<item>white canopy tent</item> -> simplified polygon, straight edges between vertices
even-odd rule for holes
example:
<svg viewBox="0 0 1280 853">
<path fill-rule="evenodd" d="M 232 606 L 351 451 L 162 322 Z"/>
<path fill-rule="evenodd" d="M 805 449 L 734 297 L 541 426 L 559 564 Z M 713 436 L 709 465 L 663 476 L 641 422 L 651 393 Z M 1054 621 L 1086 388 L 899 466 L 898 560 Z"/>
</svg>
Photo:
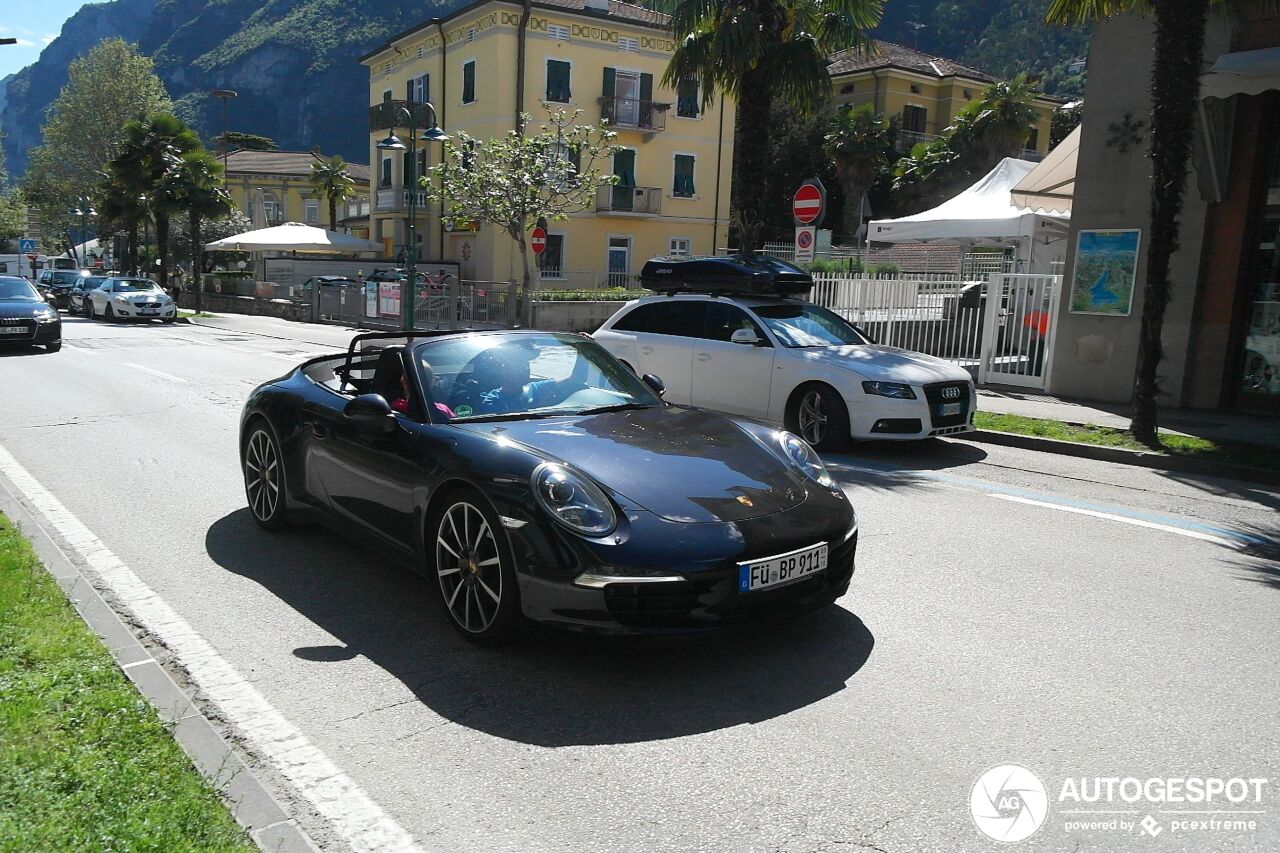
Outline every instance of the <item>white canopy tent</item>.
<svg viewBox="0 0 1280 853">
<path fill-rule="evenodd" d="M 1014 186 L 1011 194 L 1013 205 L 1023 208 L 1044 209 L 1060 213 L 1071 213 L 1081 129 L 1078 125 L 1074 130 L 1055 147 L 1042 162 L 1038 164 Z"/>
<path fill-rule="evenodd" d="M 288 222 L 281 225 L 245 232 L 205 244 L 205 249 L 212 251 L 251 251 L 256 252 L 273 251 L 330 254 L 348 254 L 383 251 L 382 244 L 349 235 L 295 222 Z"/>
<path fill-rule="evenodd" d="M 1037 163 L 1005 157 L 984 177 L 954 197 L 927 211 L 892 220 L 874 220 L 869 223 L 870 241 L 894 243 L 915 242 L 940 242 L 1017 249 L 1017 272 L 1038 272 L 1033 246 L 1066 239 L 1070 214 L 1015 205 L 1011 198 L 1013 188 L 1034 170 Z M 1042 253 L 1041 264 L 1048 273 L 1049 258 Z"/>
</svg>

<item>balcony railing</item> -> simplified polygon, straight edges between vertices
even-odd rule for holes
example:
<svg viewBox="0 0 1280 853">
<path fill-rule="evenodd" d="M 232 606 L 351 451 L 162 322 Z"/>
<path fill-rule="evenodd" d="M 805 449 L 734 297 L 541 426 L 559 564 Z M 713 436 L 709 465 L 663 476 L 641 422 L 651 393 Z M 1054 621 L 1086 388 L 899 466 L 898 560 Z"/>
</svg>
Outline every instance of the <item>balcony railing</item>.
<svg viewBox="0 0 1280 853">
<path fill-rule="evenodd" d="M 896 148 L 900 152 L 909 154 L 915 145 L 922 143 L 927 144 L 939 138 L 938 135 L 920 132 L 910 131 L 899 131 L 896 144 Z"/>
<path fill-rule="evenodd" d="M 361 218 L 369 216 L 369 200 L 366 198 L 361 198 L 357 200 L 345 202 L 342 208 L 340 215 L 342 220 Z"/>
<path fill-rule="evenodd" d="M 597 192 L 596 211 L 604 213 L 655 214 L 660 213 L 662 192 L 661 188 L 616 185 L 600 187 Z"/>
<path fill-rule="evenodd" d="M 375 211 L 380 212 L 400 212 L 408 209 L 410 193 L 414 192 L 416 205 L 419 210 L 425 211 L 428 204 L 426 192 L 422 190 L 412 191 L 401 186 L 378 188 L 375 199 Z"/>
<path fill-rule="evenodd" d="M 598 99 L 601 107 L 601 117 L 613 127 L 638 130 L 645 133 L 655 133 L 665 130 L 666 122 L 666 112 L 670 109 L 671 104 L 622 97 L 604 96 Z"/>
<path fill-rule="evenodd" d="M 425 104 L 404 100 L 390 100 L 370 106 L 368 114 L 370 132 L 384 131 L 407 127 L 400 110 L 407 109 L 415 116 L 417 129 L 421 131 L 430 126 L 430 116 Z"/>
</svg>

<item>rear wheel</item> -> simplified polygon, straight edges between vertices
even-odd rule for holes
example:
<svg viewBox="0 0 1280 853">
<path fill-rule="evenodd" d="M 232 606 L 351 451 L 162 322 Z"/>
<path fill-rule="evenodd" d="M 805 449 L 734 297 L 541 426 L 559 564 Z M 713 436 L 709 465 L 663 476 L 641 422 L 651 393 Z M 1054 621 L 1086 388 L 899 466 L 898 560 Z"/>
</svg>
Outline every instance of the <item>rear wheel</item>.
<svg viewBox="0 0 1280 853">
<path fill-rule="evenodd" d="M 435 571 L 445 609 L 453 626 L 467 639 L 479 643 L 493 645 L 509 640 L 519 625 L 520 613 L 519 598 L 512 557 L 497 517 L 480 494 L 469 488 L 453 492 L 427 529 L 435 540 L 428 543 L 428 551 L 434 553 Z"/>
<path fill-rule="evenodd" d="M 250 425 L 244 451 L 244 471 L 246 494 L 249 506 L 256 522 L 266 530 L 280 530 L 286 525 L 285 509 L 282 490 L 283 474 L 280 450 L 274 436 L 262 421 L 257 421 Z"/>
<path fill-rule="evenodd" d="M 847 408 L 843 400 L 829 385 L 814 384 L 802 388 L 793 398 L 788 408 L 787 427 L 816 449 L 823 451 L 837 450 L 845 446 L 849 439 L 849 420 Z"/>
</svg>

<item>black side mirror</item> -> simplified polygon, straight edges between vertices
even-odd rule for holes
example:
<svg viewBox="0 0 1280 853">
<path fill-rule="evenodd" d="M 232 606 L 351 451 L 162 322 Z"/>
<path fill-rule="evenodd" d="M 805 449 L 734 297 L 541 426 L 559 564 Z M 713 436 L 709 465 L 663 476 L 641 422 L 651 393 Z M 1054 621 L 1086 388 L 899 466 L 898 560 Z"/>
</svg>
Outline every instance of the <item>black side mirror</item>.
<svg viewBox="0 0 1280 853">
<path fill-rule="evenodd" d="M 665 383 L 657 376 L 653 374 L 644 374 L 641 378 L 645 385 L 647 385 L 657 396 L 662 397 L 665 393 Z"/>
<path fill-rule="evenodd" d="M 343 411 L 344 418 L 352 422 L 357 428 L 365 431 L 386 433 L 396 430 L 396 420 L 390 405 L 381 394 L 364 394 L 356 397 L 346 404 Z"/>
</svg>

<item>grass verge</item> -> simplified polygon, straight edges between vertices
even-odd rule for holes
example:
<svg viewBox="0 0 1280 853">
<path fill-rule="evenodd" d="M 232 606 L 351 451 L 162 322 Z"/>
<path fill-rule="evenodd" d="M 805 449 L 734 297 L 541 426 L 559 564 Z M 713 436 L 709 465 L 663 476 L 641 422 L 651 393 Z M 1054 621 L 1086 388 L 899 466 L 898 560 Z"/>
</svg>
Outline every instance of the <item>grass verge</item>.
<svg viewBox="0 0 1280 853">
<path fill-rule="evenodd" d="M 197 312 L 179 309 L 176 313 L 177 318 L 204 318 L 213 317 L 213 314 L 206 312 Z"/>
<path fill-rule="evenodd" d="M 119 851 L 251 851 L 256 849 L 174 740 L 153 709 L 124 676 L 96 636 L 83 623 L 11 521 L 0 514 L 0 704 L 0 850 Z"/>
<path fill-rule="evenodd" d="M 1064 441 L 1125 449 L 1150 451 L 1125 431 L 1109 427 L 978 411 L 975 415 L 975 425 L 980 429 L 1042 437 Z M 1167 455 L 1198 458 L 1209 461 L 1274 470 L 1280 470 L 1280 453 L 1263 446 L 1213 441 L 1208 439 L 1162 432 L 1161 439 Z"/>
</svg>

